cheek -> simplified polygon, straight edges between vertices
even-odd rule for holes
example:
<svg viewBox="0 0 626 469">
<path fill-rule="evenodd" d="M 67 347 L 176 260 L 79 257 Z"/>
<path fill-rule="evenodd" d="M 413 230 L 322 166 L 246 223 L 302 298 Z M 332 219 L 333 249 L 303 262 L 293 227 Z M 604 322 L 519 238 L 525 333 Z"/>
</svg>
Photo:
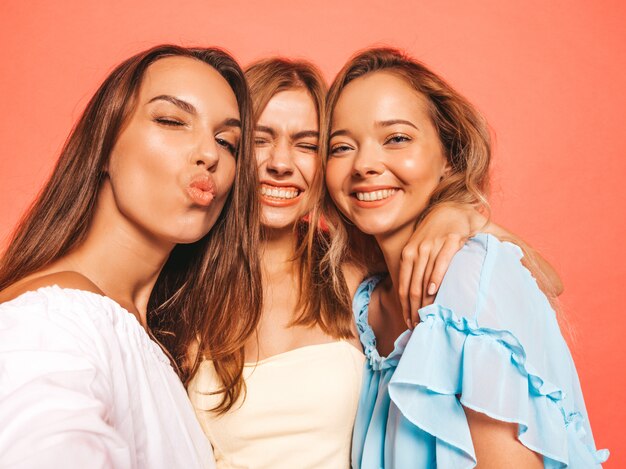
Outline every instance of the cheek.
<svg viewBox="0 0 626 469">
<path fill-rule="evenodd" d="M 318 157 L 310 155 L 302 155 L 296 163 L 298 169 L 307 185 L 310 187 L 313 183 L 317 174 L 321 169 L 318 164 Z"/>
<path fill-rule="evenodd" d="M 338 204 L 340 202 L 342 191 L 342 187 L 344 183 L 350 177 L 351 164 L 346 160 L 330 158 L 326 166 L 325 180 L 330 195 Z"/>
<path fill-rule="evenodd" d="M 112 155 L 109 174 L 112 182 L 119 190 L 134 192 L 138 194 L 144 193 L 155 195 L 154 188 L 166 189 L 176 182 L 176 176 L 180 169 L 180 164 L 167 156 L 150 151 L 139 151 L 135 149 L 128 151 L 121 150 Z"/>
<path fill-rule="evenodd" d="M 118 208 L 125 215 L 137 220 L 147 222 L 155 218 L 168 219 L 172 221 L 170 217 L 179 215 L 181 204 L 184 203 L 185 197 L 180 179 L 182 165 L 185 160 L 185 149 L 179 144 L 170 143 L 139 125 L 130 125 L 120 136 L 112 152 L 108 168 L 109 176 Z"/>
<path fill-rule="evenodd" d="M 399 160 L 397 164 L 398 170 L 397 169 L 398 174 L 404 175 L 408 183 L 415 182 L 422 182 L 430 177 L 432 172 L 431 167 L 427 162 L 419 158 L 404 158 Z"/>
<path fill-rule="evenodd" d="M 430 191 L 438 184 L 441 176 L 441 169 L 443 166 L 443 157 L 437 153 L 428 151 L 429 152 L 419 152 L 403 158 L 399 158 L 394 161 L 394 170 L 404 181 L 407 185 L 417 184 L 417 187 Z"/>
</svg>

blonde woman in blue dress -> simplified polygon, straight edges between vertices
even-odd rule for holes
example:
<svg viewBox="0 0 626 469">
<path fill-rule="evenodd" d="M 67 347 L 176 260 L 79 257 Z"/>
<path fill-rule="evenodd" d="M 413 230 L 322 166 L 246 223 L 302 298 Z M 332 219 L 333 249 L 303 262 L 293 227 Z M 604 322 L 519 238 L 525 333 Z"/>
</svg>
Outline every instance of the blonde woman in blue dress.
<svg viewBox="0 0 626 469">
<path fill-rule="evenodd" d="M 363 386 L 354 431 L 352 458 L 353 468 L 470 468 L 478 464 L 481 468 L 598 467 L 608 456 L 608 451 L 596 451 L 574 364 L 559 329 L 552 305 L 532 275 L 542 277 L 532 258 L 515 244 L 481 233 L 468 240 L 453 260 L 432 305 L 419 309 L 419 323 L 413 331 L 406 328 L 395 286 L 399 283 L 401 252 L 414 229 L 432 209 L 445 202 L 485 204 L 490 158 L 489 132 L 486 123 L 469 102 L 428 69 L 395 50 L 373 49 L 355 56 L 340 72 L 329 91 L 328 110 L 330 123 L 326 177 L 328 190 L 336 206 L 358 229 L 374 237 L 382 250 L 389 275 L 369 278 L 359 286 L 352 305 L 366 358 Z M 336 236 L 331 251 L 343 252 L 343 236 Z"/>
</svg>

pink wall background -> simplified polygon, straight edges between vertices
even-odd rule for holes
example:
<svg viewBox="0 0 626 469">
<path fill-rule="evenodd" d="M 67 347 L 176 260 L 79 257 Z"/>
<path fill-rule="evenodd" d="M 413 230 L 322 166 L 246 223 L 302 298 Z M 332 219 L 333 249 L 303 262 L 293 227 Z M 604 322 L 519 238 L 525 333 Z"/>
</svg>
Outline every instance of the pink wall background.
<svg viewBox="0 0 626 469">
<path fill-rule="evenodd" d="M 340 0 L 251 2 L 242 0 L 214 2 L 195 0 L 106 1 L 66 0 L 57 3 L 33 0 L 4 0 L 0 7 L 0 105 L 0 246 L 4 246 L 11 230 L 48 175 L 69 130 L 94 90 L 116 63 L 136 52 L 161 42 L 225 47 L 244 64 L 263 56 L 277 54 L 314 60 L 330 79 L 355 50 L 379 43 L 402 47 L 447 78 L 485 113 L 496 133 L 493 203 L 495 219 L 540 249 L 561 273 L 567 290 L 562 297 L 564 314 L 574 333 L 570 344 L 578 367 L 597 444 L 611 449 L 613 455 L 605 467 L 626 467 L 626 440 L 621 433 L 626 411 L 621 399 L 626 388 L 624 349 L 624 282 L 626 278 L 626 219 L 622 205 L 626 199 L 626 92 L 626 4 L 617 0 L 485 1 L 436 0 L 404 1 Z"/>
</svg>

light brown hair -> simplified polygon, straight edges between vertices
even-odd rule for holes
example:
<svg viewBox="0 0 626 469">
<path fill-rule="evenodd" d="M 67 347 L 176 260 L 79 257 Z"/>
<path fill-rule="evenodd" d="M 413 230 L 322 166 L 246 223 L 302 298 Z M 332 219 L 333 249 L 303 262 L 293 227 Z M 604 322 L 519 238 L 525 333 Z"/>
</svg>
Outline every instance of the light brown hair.
<svg viewBox="0 0 626 469">
<path fill-rule="evenodd" d="M 329 155 L 329 139 L 332 114 L 343 89 L 351 82 L 370 73 L 381 71 L 392 73 L 403 79 L 426 99 L 431 120 L 437 130 L 444 154 L 452 170 L 438 185 L 431 195 L 427 206 L 415 223 L 420 222 L 435 207 L 444 203 L 473 205 L 489 214 L 490 210 L 487 198 L 489 187 L 489 173 L 491 157 L 491 145 L 490 132 L 487 122 L 475 107 L 444 80 L 425 66 L 402 52 L 391 48 L 373 48 L 357 54 L 344 66 L 335 79 L 328 93 L 326 112 L 328 124 L 323 134 L 324 166 Z M 326 269 L 333 274 L 333 284 L 336 289 L 344 288 L 340 275 L 340 267 L 346 258 L 357 262 L 364 259 L 373 264 L 380 258 L 372 237 L 367 236 L 345 223 L 327 194 L 325 200 L 325 211 L 328 215 L 333 242 L 323 262 Z M 540 267 L 536 252 L 521 245 L 524 255 L 523 262 L 530 270 L 555 310 L 560 310 L 556 297 L 558 289 Z M 502 238 L 508 242 L 516 240 Z"/>
<path fill-rule="evenodd" d="M 84 240 L 92 221 L 97 197 L 106 174 L 105 168 L 120 131 L 135 108 L 139 88 L 147 68 L 158 59 L 172 56 L 187 57 L 204 62 L 220 73 L 229 84 L 237 99 L 242 127 L 242 136 L 237 150 L 235 183 L 212 230 L 199 241 L 186 245 L 177 245 L 172 252 L 153 290 L 148 311 L 150 327 L 176 361 L 182 381 L 186 382 L 199 365 L 197 360 L 187 360 L 190 344 L 199 344 L 200 350 L 209 355 L 225 370 L 238 369 L 237 363 L 243 363 L 241 345 L 256 328 L 260 316 L 261 288 L 258 252 L 259 208 L 256 194 L 257 174 L 251 143 L 252 109 L 248 90 L 242 70 L 230 55 L 215 48 L 186 48 L 170 45 L 161 45 L 140 53 L 126 60 L 114 69 L 95 93 L 68 138 L 50 178 L 30 209 L 20 222 L 6 251 L 0 260 L 0 290 L 45 267 L 67 254 Z M 230 395 L 237 390 L 237 372 L 224 372 L 224 380 Z"/>
<path fill-rule="evenodd" d="M 297 241 L 293 259 L 298 265 L 299 294 L 297 307 L 300 313 L 291 325 L 318 325 L 325 333 L 338 338 L 352 337 L 351 327 L 352 319 L 350 308 L 350 299 L 346 288 L 338 296 L 332 286 L 332 278 L 320 268 L 321 262 L 330 244 L 327 232 L 321 219 L 320 204 L 323 188 L 323 174 L 320 161 L 318 170 L 310 190 L 313 203 L 305 220 L 298 222 L 294 228 Z M 256 62 L 247 68 L 246 74 L 252 97 L 254 121 L 255 123 L 273 96 L 283 91 L 298 89 L 305 89 L 314 101 L 319 121 L 320 133 L 324 127 L 326 88 L 322 75 L 313 64 L 303 61 L 294 61 L 282 58 L 270 58 Z M 243 362 L 239 361 L 232 366 L 232 372 L 227 373 L 213 357 L 208 356 L 204 358 L 213 359 L 223 386 L 216 394 L 226 391 L 230 392 L 213 411 L 224 413 L 230 409 L 245 388 L 242 376 Z M 238 342 L 239 349 L 233 351 L 239 356 L 243 356 L 243 342 Z M 225 321 L 239 322 L 234 311 L 230 318 L 225 318 Z"/>
<path fill-rule="evenodd" d="M 336 77 L 328 93 L 326 112 L 327 127 L 323 135 L 323 159 L 324 165 L 329 155 L 329 138 L 332 114 L 343 89 L 354 80 L 373 72 L 384 71 L 395 74 L 406 82 L 426 99 L 431 120 L 437 130 L 444 154 L 451 167 L 450 174 L 444 178 L 431 195 L 427 208 L 421 214 L 419 222 L 437 205 L 448 202 L 481 205 L 488 211 L 487 195 L 489 180 L 489 165 L 491 157 L 490 133 L 486 121 L 473 105 L 436 74 L 419 62 L 392 48 L 375 48 L 359 53 L 349 60 Z M 343 288 L 340 276 L 340 267 L 346 258 L 359 259 L 369 255 L 368 250 L 372 249 L 371 240 L 345 224 L 328 195 L 325 201 L 325 210 L 328 215 L 333 243 L 323 263 L 335 279 L 334 286 L 338 291 Z"/>
<path fill-rule="evenodd" d="M 297 240 L 294 260 L 298 262 L 300 287 L 297 306 L 300 314 L 291 324 L 309 326 L 318 325 L 326 333 L 337 338 L 347 338 L 352 336 L 351 327 L 350 299 L 347 290 L 336 292 L 332 287 L 332 279 L 321 267 L 321 262 L 330 244 L 328 233 L 322 220 L 321 203 L 324 190 L 323 173 L 321 158 L 318 158 L 318 165 L 314 181 L 310 190 L 312 204 L 306 218 L 295 225 Z M 298 89 L 305 89 L 312 98 L 316 108 L 320 133 L 326 128 L 325 115 L 325 104 L 327 89 L 322 73 L 311 63 L 300 60 L 290 60 L 283 58 L 268 58 L 252 64 L 245 71 L 251 92 L 256 123 L 272 97 L 283 91 Z"/>
</svg>

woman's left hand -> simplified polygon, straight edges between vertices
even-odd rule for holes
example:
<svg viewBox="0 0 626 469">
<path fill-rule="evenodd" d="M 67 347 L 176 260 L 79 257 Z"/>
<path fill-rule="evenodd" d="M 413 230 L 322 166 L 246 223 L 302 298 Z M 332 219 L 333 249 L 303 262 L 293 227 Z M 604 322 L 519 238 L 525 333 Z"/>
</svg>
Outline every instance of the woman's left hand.
<svg viewBox="0 0 626 469">
<path fill-rule="evenodd" d="M 398 290 L 398 294 L 401 302 L 405 321 L 411 330 L 419 321 L 418 309 L 432 303 L 451 261 L 454 256 L 462 247 L 470 236 L 481 226 L 486 224 L 486 218 L 477 211 L 473 205 L 446 204 L 435 208 L 419 225 L 402 251 Z"/>
</svg>

